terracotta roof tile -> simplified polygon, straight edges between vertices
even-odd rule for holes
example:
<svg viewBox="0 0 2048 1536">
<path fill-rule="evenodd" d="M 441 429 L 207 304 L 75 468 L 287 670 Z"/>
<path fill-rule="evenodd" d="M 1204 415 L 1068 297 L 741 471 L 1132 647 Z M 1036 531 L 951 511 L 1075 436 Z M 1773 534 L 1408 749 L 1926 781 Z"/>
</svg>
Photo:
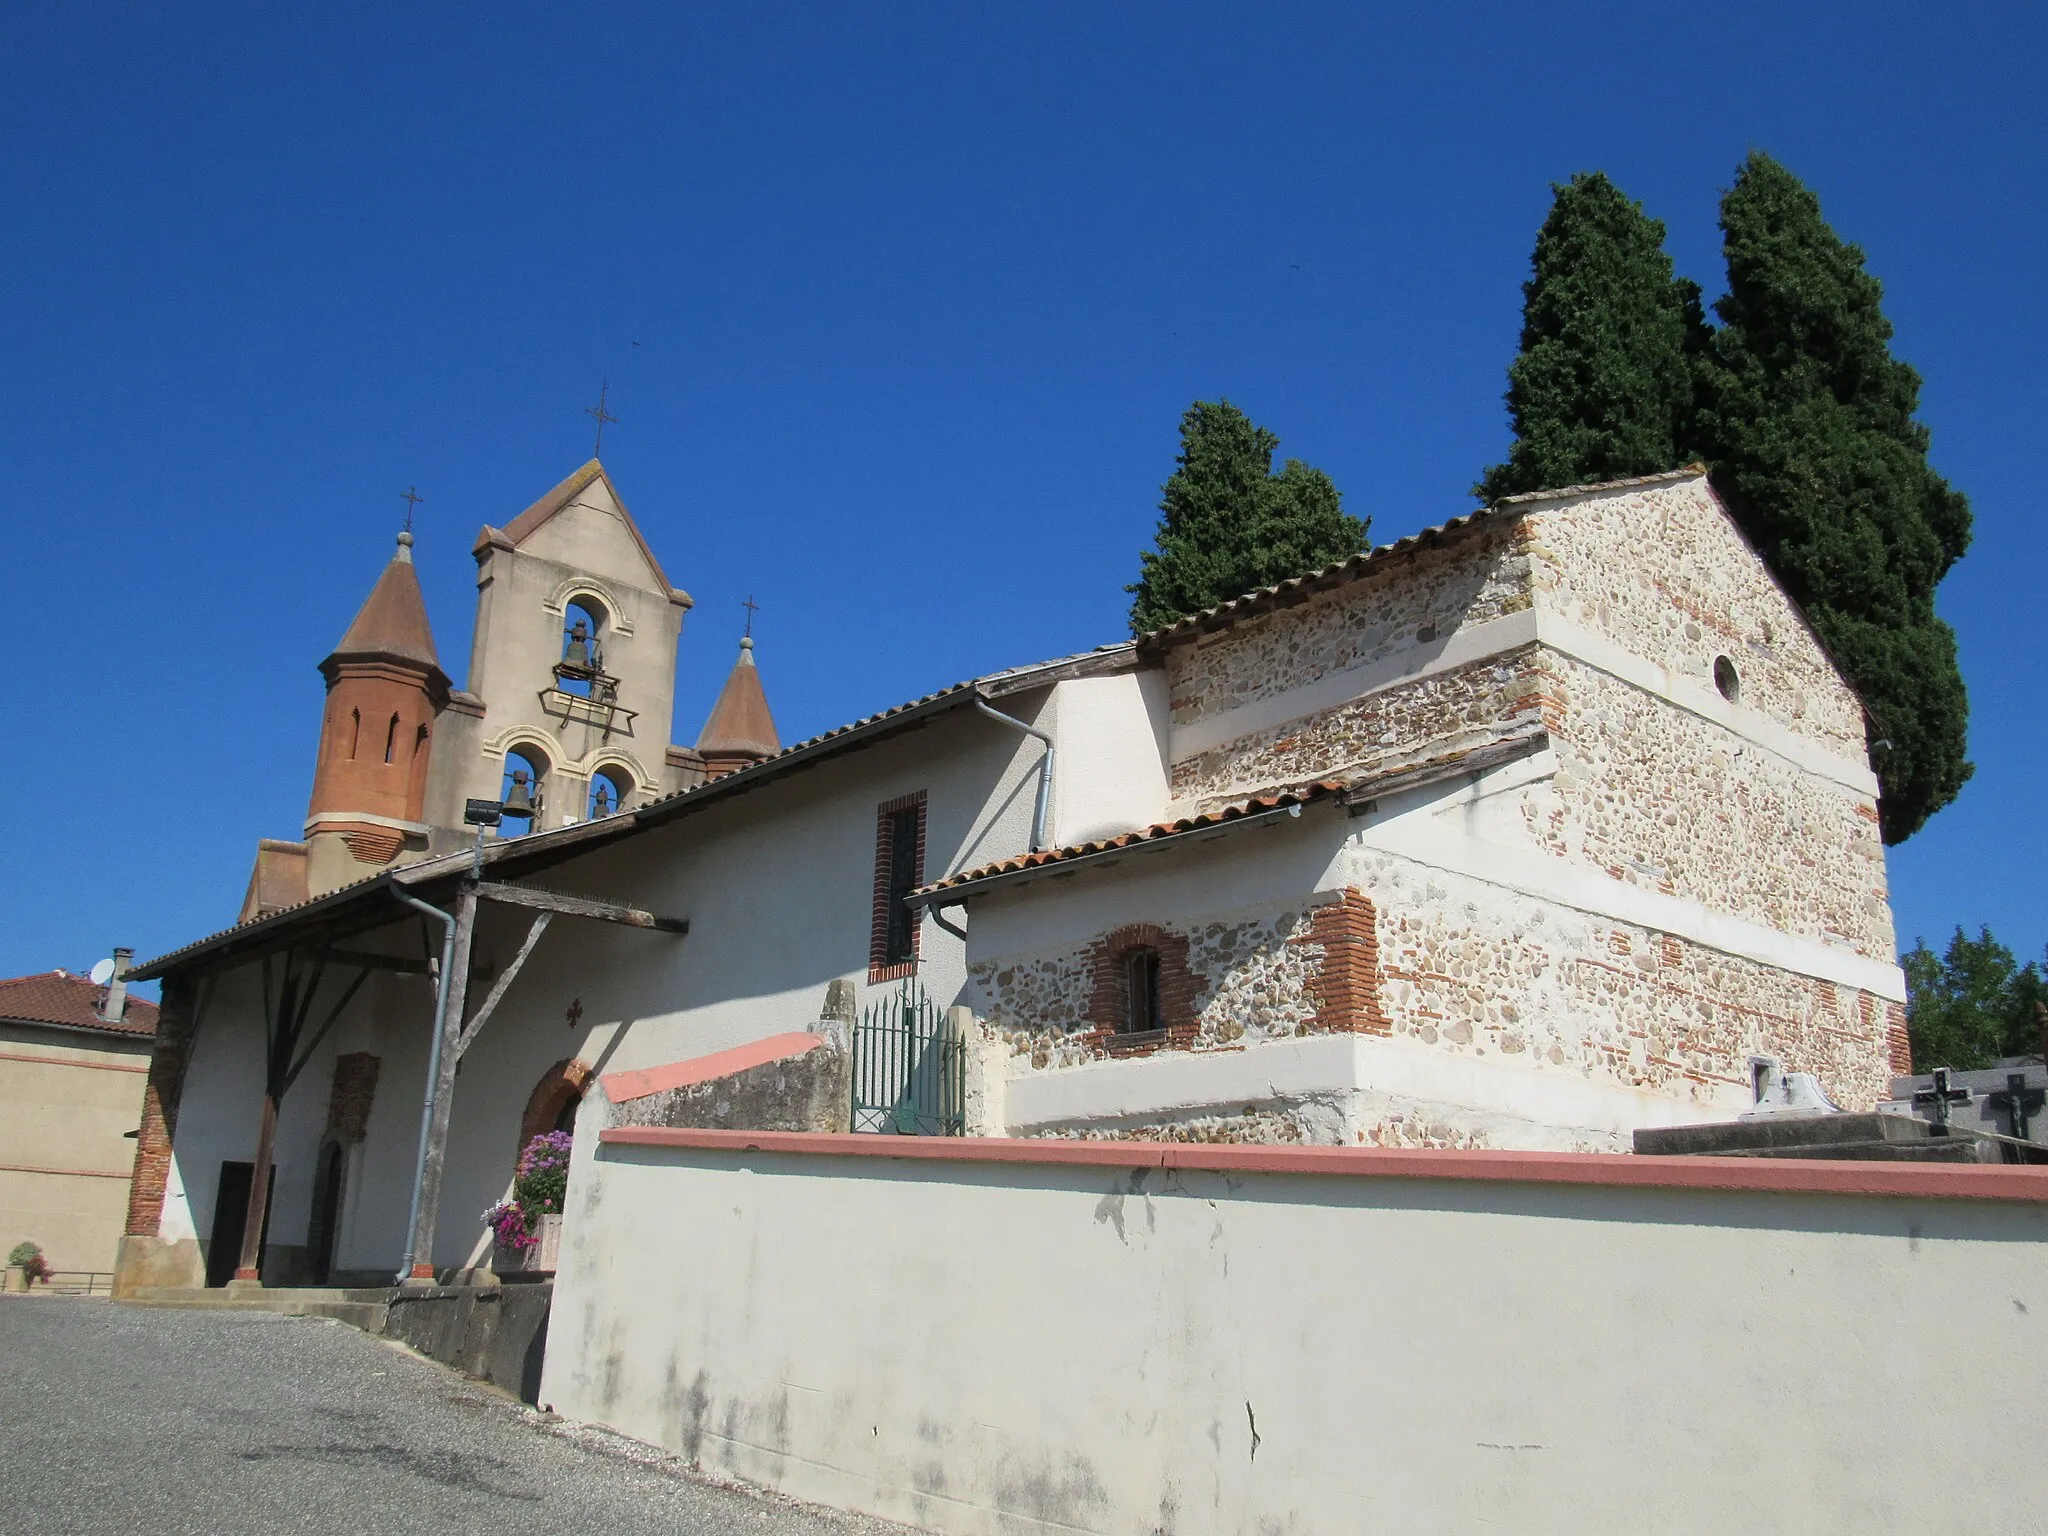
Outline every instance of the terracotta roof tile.
<svg viewBox="0 0 2048 1536">
<path fill-rule="evenodd" d="M 1237 801 L 1209 812 L 1156 824 L 1113 838 L 1031 853 L 965 871 L 912 892 L 913 898 L 920 898 L 999 875 L 1045 867 L 1122 848 L 1133 847 L 1270 811 L 1326 799 L 1347 787 L 1339 781 L 1322 780 Z"/>
<path fill-rule="evenodd" d="M 770 758 L 781 751 L 781 745 L 753 657 L 752 639 L 742 640 L 740 654 L 694 747 L 703 758 Z"/>
<path fill-rule="evenodd" d="M 159 1013 L 158 1006 L 130 995 L 121 1021 L 113 1022 L 100 1018 L 97 1011 L 104 1001 L 107 989 L 82 976 L 60 970 L 0 981 L 0 1019 L 62 1025 L 141 1036 L 155 1035 Z"/>
<path fill-rule="evenodd" d="M 418 577 L 407 549 L 410 535 L 401 535 L 400 552 L 389 562 L 338 645 L 328 658 L 329 662 L 356 657 L 396 657 L 440 671 Z"/>
</svg>

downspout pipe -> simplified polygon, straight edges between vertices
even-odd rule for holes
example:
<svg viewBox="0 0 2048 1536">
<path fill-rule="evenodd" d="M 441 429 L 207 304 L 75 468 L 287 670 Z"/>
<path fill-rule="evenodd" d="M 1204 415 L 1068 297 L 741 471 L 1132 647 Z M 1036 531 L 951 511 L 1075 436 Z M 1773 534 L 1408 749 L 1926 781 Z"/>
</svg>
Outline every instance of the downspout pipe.
<svg viewBox="0 0 2048 1536">
<path fill-rule="evenodd" d="M 1039 767 L 1039 779 L 1031 839 L 1030 852 L 1044 851 L 1054 766 L 1054 741 L 1050 734 L 996 710 L 977 692 L 973 701 L 980 712 L 990 718 L 1035 738 L 1043 744 L 1044 750 Z"/>
<path fill-rule="evenodd" d="M 453 915 L 395 888 L 393 892 L 399 900 L 443 925 L 443 936 L 431 1045 L 407 1226 L 407 1248 L 396 1278 L 403 1285 L 411 1275 L 414 1259 L 412 1243 L 420 1208 L 428 1147 L 451 986 L 456 923 Z"/>
</svg>

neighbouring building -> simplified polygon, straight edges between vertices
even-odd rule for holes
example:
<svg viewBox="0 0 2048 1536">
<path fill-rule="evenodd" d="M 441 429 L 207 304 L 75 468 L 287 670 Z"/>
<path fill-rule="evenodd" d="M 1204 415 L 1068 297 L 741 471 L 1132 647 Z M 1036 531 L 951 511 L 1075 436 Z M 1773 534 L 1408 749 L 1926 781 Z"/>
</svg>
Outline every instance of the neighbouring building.
<svg viewBox="0 0 2048 1536">
<path fill-rule="evenodd" d="M 128 994 L 126 969 L 132 952 L 115 950 L 116 972 L 106 986 L 62 970 L 0 981 L 0 1256 L 24 1240 L 39 1244 L 53 1270 L 111 1273 L 127 1217 L 136 1128 L 157 1020 L 157 1006 Z"/>
<path fill-rule="evenodd" d="M 1758 1071 L 1811 1073 L 1838 1104 L 1870 1109 L 1905 1065 L 1904 1017 L 1863 711 L 1828 655 L 1695 470 L 1516 498 L 1124 643 L 970 680 L 781 750 L 747 645 L 696 748 L 665 747 L 682 605 L 595 464 L 476 546 L 483 582 L 467 692 L 447 690 L 403 548 L 324 671 L 330 688 L 304 853 L 264 847 L 241 923 L 139 967 L 165 986 L 123 1265 L 130 1284 L 225 1279 L 260 1250 L 270 1280 L 456 1271 L 489 1255 L 478 1213 L 502 1196 L 527 1136 L 606 1112 L 596 1081 L 810 1027 L 834 998 L 967 1010 L 968 1133 L 1624 1151 L 1635 1127 L 1723 1118 L 1751 1104 Z M 487 839 L 478 867 L 458 818 L 463 798 L 534 796 L 533 831 Z M 440 955 L 455 1003 L 435 1034 Z M 611 770 L 629 776 L 608 805 L 594 786 Z M 634 715 L 621 748 L 612 704 Z"/>
</svg>

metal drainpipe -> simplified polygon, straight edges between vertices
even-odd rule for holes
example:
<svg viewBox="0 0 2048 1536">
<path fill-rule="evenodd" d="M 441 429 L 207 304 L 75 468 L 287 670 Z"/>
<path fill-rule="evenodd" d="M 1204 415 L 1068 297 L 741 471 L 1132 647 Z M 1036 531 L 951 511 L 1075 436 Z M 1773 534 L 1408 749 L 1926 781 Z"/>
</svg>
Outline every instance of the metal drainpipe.
<svg viewBox="0 0 2048 1536">
<path fill-rule="evenodd" d="M 986 716 L 1038 739 L 1044 745 L 1044 752 L 1039 768 L 1039 785 L 1035 809 L 1030 852 L 1044 851 L 1054 760 L 1054 739 L 1046 732 L 995 710 L 977 693 L 974 699 L 977 709 Z"/>
<path fill-rule="evenodd" d="M 393 893 L 401 901 L 443 924 L 444 935 L 420 1133 L 407 1225 L 406 1251 L 397 1275 L 397 1283 L 404 1284 L 410 1277 L 414 1259 L 411 1245 L 416 1228 L 424 1178 L 428 1139 L 434 1104 L 450 989 L 456 923 L 452 915 L 395 888 Z"/>
</svg>

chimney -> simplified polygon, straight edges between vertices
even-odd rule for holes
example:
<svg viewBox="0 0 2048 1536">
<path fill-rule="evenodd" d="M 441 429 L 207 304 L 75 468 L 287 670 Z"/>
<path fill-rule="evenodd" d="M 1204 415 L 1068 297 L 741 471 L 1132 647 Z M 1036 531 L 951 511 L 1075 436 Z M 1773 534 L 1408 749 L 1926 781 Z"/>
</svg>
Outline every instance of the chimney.
<svg viewBox="0 0 2048 1536">
<path fill-rule="evenodd" d="M 127 947 L 116 947 L 113 951 L 113 971 L 99 1016 L 110 1024 L 123 1021 L 127 997 L 127 976 L 132 964 L 134 950 Z"/>
</svg>

